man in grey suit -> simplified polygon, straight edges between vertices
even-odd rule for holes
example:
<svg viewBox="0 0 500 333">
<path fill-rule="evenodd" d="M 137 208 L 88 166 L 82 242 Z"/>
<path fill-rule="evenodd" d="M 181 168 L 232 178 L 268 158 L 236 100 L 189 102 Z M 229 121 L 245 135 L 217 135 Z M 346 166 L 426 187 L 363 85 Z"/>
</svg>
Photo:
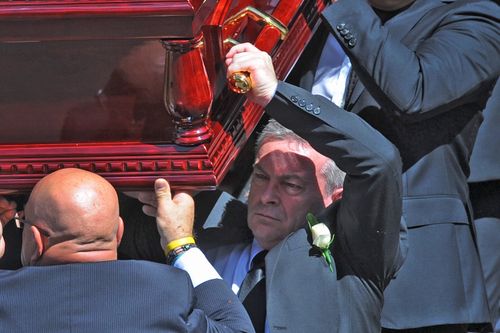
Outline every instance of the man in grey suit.
<svg viewBox="0 0 500 333">
<path fill-rule="evenodd" d="M 481 126 L 472 152 L 470 165 L 471 169 L 469 180 L 470 193 L 474 215 L 474 223 L 477 236 L 477 244 L 485 279 L 494 332 L 500 333 L 500 253 L 499 249 L 500 239 L 500 156 L 498 149 L 500 142 L 500 81 L 498 81 L 484 111 L 484 120 Z"/>
<path fill-rule="evenodd" d="M 322 12 L 322 23 L 288 81 L 326 97 L 349 111 L 356 113 L 390 140 L 400 151 L 403 163 L 403 212 L 408 225 L 409 252 L 407 259 L 396 279 L 386 288 L 382 324 L 389 331 L 466 333 L 468 324 L 478 329 L 489 321 L 485 290 L 473 232 L 471 208 L 467 187 L 468 161 L 482 116 L 481 111 L 500 72 L 500 9 L 496 1 L 479 0 L 337 0 Z"/>
<path fill-rule="evenodd" d="M 155 215 L 163 249 L 173 247 L 168 256 L 184 271 L 170 266 L 138 261 L 117 261 L 117 248 L 123 232 L 123 223 L 119 215 L 117 194 L 111 184 L 98 175 L 78 169 L 61 169 L 45 177 L 35 186 L 25 207 L 25 219 L 17 221 L 23 225 L 22 263 L 25 267 L 16 271 L 0 271 L 0 332 L 183 332 L 254 332 L 251 323 L 240 302 L 223 282 L 201 252 L 192 242 L 193 202 L 184 192 L 172 196 L 167 180 L 160 179 L 155 182 Z M 5 244 L 2 236 L 3 224 L 0 228 L 0 255 L 3 255 Z M 193 271 L 193 260 L 197 261 L 196 268 L 203 268 L 203 275 Z"/>
<path fill-rule="evenodd" d="M 322 97 L 314 96 L 304 90 L 276 80 L 270 57 L 247 43 L 234 46 L 227 56 L 228 72 L 249 71 L 254 86 L 247 95 L 249 99 L 266 107 L 266 113 L 294 132 L 272 123 L 259 142 L 248 201 L 247 225 L 242 230 L 251 230 L 252 237 L 243 239 L 246 233 L 234 226 L 239 221 L 227 221 L 216 233 L 228 233 L 228 244 L 214 243 L 206 238 L 203 244 L 207 257 L 236 292 L 245 285 L 244 278 L 259 250 L 267 250 L 265 257 L 265 294 L 266 324 L 262 327 L 255 327 L 257 332 L 330 332 L 351 333 L 380 331 L 380 314 L 383 302 L 383 291 L 403 262 L 405 249 L 400 245 L 401 197 L 401 163 L 399 154 L 392 144 L 356 115 L 344 111 Z M 306 216 L 308 212 L 318 216 L 335 236 L 330 248 L 333 259 L 331 267 L 313 244 L 316 238 L 307 227 Z M 346 173 L 341 196 L 342 179 L 331 182 L 327 169 L 337 173 L 342 170 Z M 209 235 L 199 234 L 200 244 L 203 238 Z"/>
</svg>

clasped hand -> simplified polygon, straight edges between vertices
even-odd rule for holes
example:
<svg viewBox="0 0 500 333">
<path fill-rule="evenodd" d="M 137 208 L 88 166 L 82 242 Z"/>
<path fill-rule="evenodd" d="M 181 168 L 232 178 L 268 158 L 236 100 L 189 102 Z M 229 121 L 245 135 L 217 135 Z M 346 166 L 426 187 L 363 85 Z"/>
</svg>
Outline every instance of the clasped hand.
<svg viewBox="0 0 500 333">
<path fill-rule="evenodd" d="M 226 55 L 226 63 L 228 76 L 235 72 L 246 72 L 250 73 L 252 84 L 252 89 L 246 95 L 249 100 L 264 107 L 270 102 L 274 95 L 277 87 L 277 80 L 271 58 L 268 53 L 260 50 L 250 43 L 243 43 L 232 47 Z"/>
</svg>

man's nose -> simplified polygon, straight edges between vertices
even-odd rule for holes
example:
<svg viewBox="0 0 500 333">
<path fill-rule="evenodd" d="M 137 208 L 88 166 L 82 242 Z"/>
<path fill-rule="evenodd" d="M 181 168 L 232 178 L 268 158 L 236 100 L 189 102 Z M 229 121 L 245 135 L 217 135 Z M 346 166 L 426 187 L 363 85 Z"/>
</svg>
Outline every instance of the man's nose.
<svg viewBox="0 0 500 333">
<path fill-rule="evenodd" d="M 270 181 L 265 187 L 262 192 L 261 195 L 261 202 L 268 205 L 275 205 L 279 203 L 280 202 L 279 195 L 278 185 L 274 182 Z"/>
</svg>

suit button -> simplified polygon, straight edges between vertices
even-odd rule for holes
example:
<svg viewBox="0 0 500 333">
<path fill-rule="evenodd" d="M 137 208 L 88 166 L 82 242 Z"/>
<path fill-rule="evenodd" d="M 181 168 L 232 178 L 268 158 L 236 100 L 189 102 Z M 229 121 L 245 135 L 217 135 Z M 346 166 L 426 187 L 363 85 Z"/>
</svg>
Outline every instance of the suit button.
<svg viewBox="0 0 500 333">
<path fill-rule="evenodd" d="M 351 33 L 349 33 L 345 35 L 344 38 L 346 40 L 350 40 L 355 36 Z"/>
<path fill-rule="evenodd" d="M 301 99 L 298 103 L 298 104 L 300 107 L 304 107 L 306 104 L 306 103 L 305 99 Z"/>
<path fill-rule="evenodd" d="M 356 45 L 357 41 L 357 39 L 355 38 L 353 38 L 348 41 L 348 46 L 352 48 L 353 47 Z"/>
<path fill-rule="evenodd" d="M 345 28 L 346 24 L 345 23 L 341 23 L 337 25 L 336 28 L 338 31 L 339 31 Z"/>
<path fill-rule="evenodd" d="M 317 115 L 321 113 L 320 107 L 316 107 L 315 109 L 314 107 L 313 114 Z"/>
<path fill-rule="evenodd" d="M 314 105 L 312 104 L 308 104 L 305 109 L 309 112 L 310 112 L 314 109 Z"/>
<path fill-rule="evenodd" d="M 290 98 L 293 103 L 297 103 L 298 101 L 298 97 L 294 95 L 292 96 L 290 97 L 292 98 Z"/>
<path fill-rule="evenodd" d="M 346 28 L 343 29 L 339 31 L 339 32 L 341 36 L 344 36 L 350 33 L 350 30 Z"/>
</svg>

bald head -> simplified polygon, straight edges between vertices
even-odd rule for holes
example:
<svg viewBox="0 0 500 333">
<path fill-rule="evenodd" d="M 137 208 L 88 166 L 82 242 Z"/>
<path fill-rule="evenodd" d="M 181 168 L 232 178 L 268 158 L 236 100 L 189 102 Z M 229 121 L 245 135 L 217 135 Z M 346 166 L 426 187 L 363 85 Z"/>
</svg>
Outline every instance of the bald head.
<svg viewBox="0 0 500 333">
<path fill-rule="evenodd" d="M 123 225 L 119 215 L 118 199 L 116 192 L 110 183 L 100 176 L 84 170 L 67 168 L 59 170 L 45 177 L 36 184 L 25 207 L 25 215 L 27 223 L 23 232 L 23 239 L 22 260 L 24 265 L 37 264 L 41 265 L 72 262 L 81 262 L 111 260 L 116 259 L 116 252 L 123 229 Z"/>
</svg>

